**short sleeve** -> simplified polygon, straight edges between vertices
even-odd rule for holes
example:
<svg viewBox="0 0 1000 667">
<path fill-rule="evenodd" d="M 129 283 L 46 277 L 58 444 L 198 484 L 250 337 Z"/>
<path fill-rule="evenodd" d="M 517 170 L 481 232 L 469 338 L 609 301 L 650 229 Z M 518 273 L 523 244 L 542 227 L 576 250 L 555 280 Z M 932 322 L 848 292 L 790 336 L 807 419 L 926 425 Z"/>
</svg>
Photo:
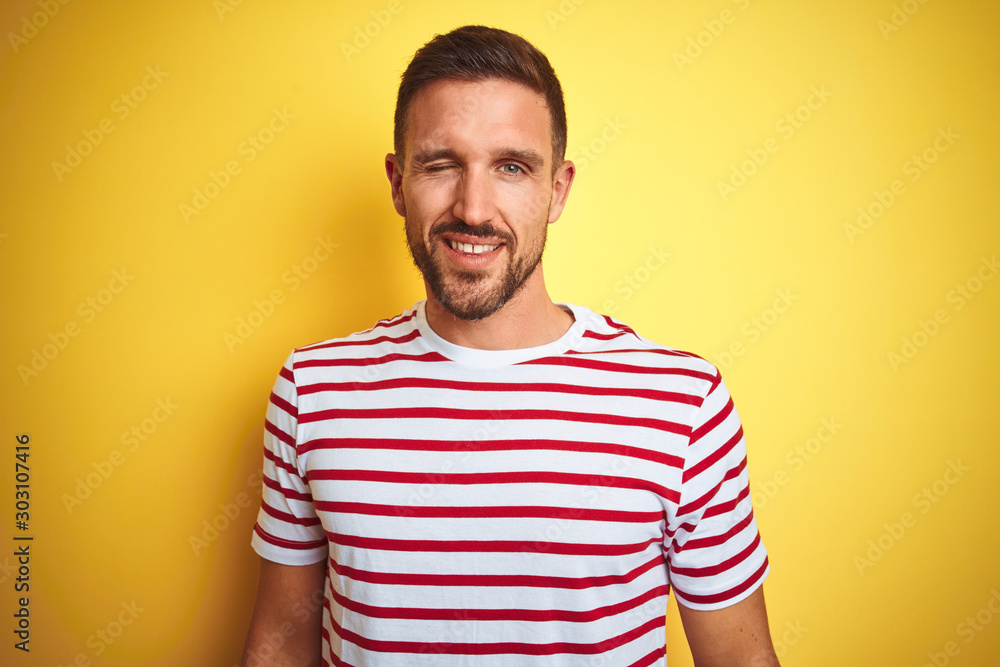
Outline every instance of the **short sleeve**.
<svg viewBox="0 0 1000 667">
<path fill-rule="evenodd" d="M 263 481 L 261 506 L 254 529 L 251 543 L 255 551 L 263 558 L 286 565 L 307 565 L 320 561 L 328 555 L 328 542 L 316 512 L 304 470 L 299 461 L 296 437 L 298 416 L 297 391 L 294 376 L 294 353 L 288 357 L 275 382 L 267 408 L 264 433 Z"/>
<path fill-rule="evenodd" d="M 678 600 L 688 608 L 703 610 L 720 609 L 736 603 L 750 595 L 763 581 L 769 572 L 768 558 L 753 514 L 747 466 L 747 449 L 740 420 L 727 387 L 716 369 L 716 380 L 698 409 L 686 452 L 678 511 L 673 525 L 669 526 L 667 548 L 670 579 Z"/>
</svg>

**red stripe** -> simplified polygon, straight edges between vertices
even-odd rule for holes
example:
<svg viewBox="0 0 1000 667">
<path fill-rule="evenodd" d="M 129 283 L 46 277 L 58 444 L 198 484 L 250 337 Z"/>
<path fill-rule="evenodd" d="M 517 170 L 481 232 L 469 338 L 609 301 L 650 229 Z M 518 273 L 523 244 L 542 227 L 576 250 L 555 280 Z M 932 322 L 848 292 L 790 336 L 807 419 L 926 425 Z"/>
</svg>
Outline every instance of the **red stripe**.
<svg viewBox="0 0 1000 667">
<path fill-rule="evenodd" d="M 264 475 L 263 478 L 264 485 L 278 493 L 283 495 L 287 499 L 297 500 L 305 502 L 314 502 L 311 494 L 307 492 L 300 492 L 290 488 L 284 487 L 278 482 Z"/>
<path fill-rule="evenodd" d="M 416 317 L 417 313 L 415 309 L 407 313 L 402 313 L 393 317 L 380 320 L 371 328 L 364 333 L 370 332 L 377 328 L 391 328 L 404 323 L 408 322 Z"/>
<path fill-rule="evenodd" d="M 327 541 L 325 538 L 320 540 L 303 542 L 289 540 L 278 537 L 264 531 L 259 524 L 254 524 L 254 532 L 263 540 L 273 545 L 283 548 L 297 550 L 309 550 L 327 546 Z"/>
<path fill-rule="evenodd" d="M 340 659 L 333 651 L 333 646 L 330 640 L 330 638 L 325 627 L 324 626 L 322 635 L 327 641 L 330 648 L 329 662 L 326 658 L 322 659 L 321 667 L 355 667 L 355 666 Z"/>
<path fill-rule="evenodd" d="M 731 500 L 711 506 L 703 513 L 703 519 L 725 514 L 734 510 L 737 505 L 744 499 L 750 495 L 750 490 L 749 486 L 745 486 L 735 498 Z"/>
<path fill-rule="evenodd" d="M 689 359 L 696 359 L 704 361 L 701 357 L 687 352 L 670 348 L 660 348 L 656 347 L 644 348 L 613 348 L 609 349 L 598 347 L 593 349 L 583 350 L 568 349 L 566 354 L 584 355 L 619 354 L 623 353 L 630 354 L 652 354 Z"/>
<path fill-rule="evenodd" d="M 720 482 L 701 497 L 685 505 L 680 506 L 677 511 L 678 515 L 681 516 L 695 512 L 710 502 L 718 492 L 721 487 L 725 482 L 735 478 L 745 469 L 747 462 L 745 455 L 741 462 L 729 470 L 725 474 Z"/>
<path fill-rule="evenodd" d="M 709 381 L 713 381 L 713 376 L 703 372 L 690 369 L 671 367 L 663 368 L 632 365 L 612 362 L 608 362 L 574 356 L 572 357 L 548 357 L 522 362 L 524 364 L 566 366 L 613 372 L 641 374 L 666 375 L 676 375 Z"/>
<path fill-rule="evenodd" d="M 643 512 L 537 506 L 409 506 L 352 502 L 315 501 L 316 510 L 330 512 L 371 516 L 401 516 L 422 518 L 547 518 L 571 520 L 630 523 L 657 523 L 664 519 L 664 512 Z"/>
<path fill-rule="evenodd" d="M 364 604 L 350 599 L 335 591 L 333 593 L 333 600 L 345 609 L 373 618 L 420 620 L 473 621 L 563 622 L 583 623 L 593 622 L 632 610 L 655 598 L 664 597 L 669 594 L 669 586 L 663 585 L 650 590 L 635 598 L 618 603 L 586 611 L 576 611 L 557 609 L 536 610 L 532 609 L 494 609 L 383 607 Z"/>
<path fill-rule="evenodd" d="M 642 490 L 649 491 L 676 503 L 679 499 L 679 493 L 644 479 L 599 474 L 556 473 L 540 471 L 520 471 L 516 472 L 474 473 L 443 473 L 434 475 L 435 484 L 564 484 L 578 486 L 596 486 Z M 427 482 L 428 473 L 420 473 L 385 471 L 320 469 L 310 471 L 310 480 L 364 481 L 405 484 L 421 484 Z"/>
<path fill-rule="evenodd" d="M 743 562 L 746 558 L 750 556 L 760 543 L 760 535 L 758 533 L 750 544 L 738 553 L 716 565 L 701 567 L 677 567 L 671 566 L 671 574 L 679 575 L 698 578 L 703 577 L 715 576 L 727 571 Z"/>
<path fill-rule="evenodd" d="M 687 522 L 677 527 L 676 529 L 672 530 L 668 527 L 665 530 L 665 537 L 667 542 L 673 541 L 675 535 L 681 532 L 692 533 L 696 528 L 696 524 Z"/>
<path fill-rule="evenodd" d="M 417 315 L 415 310 L 405 314 L 401 314 L 392 318 L 380 320 L 370 328 L 355 335 L 361 336 L 370 333 L 376 329 L 381 328 L 392 328 L 410 321 Z M 321 341 L 316 343 L 298 348 L 298 351 L 307 351 L 325 346 L 329 341 Z"/>
<path fill-rule="evenodd" d="M 369 358 L 316 359 L 301 360 L 296 362 L 296 369 L 317 367 L 366 366 L 380 365 L 398 361 L 435 362 L 446 362 L 450 360 L 436 352 L 417 355 L 394 353 L 385 355 L 381 357 Z"/>
<path fill-rule="evenodd" d="M 743 530 L 750 524 L 753 519 L 752 513 L 746 515 L 741 520 L 734 524 L 725 532 L 719 535 L 700 538 L 689 540 L 683 545 L 677 545 L 673 548 L 675 553 L 680 553 L 687 550 L 705 548 L 716 546 L 724 543 Z"/>
<path fill-rule="evenodd" d="M 271 461 L 276 468 L 279 468 L 301 480 L 302 478 L 293 465 L 275 456 L 275 454 L 269 449 L 265 449 L 264 453 L 265 459 Z M 305 480 L 303 480 L 303 484 L 305 484 Z"/>
<path fill-rule="evenodd" d="M 729 454 L 740 442 L 744 436 L 741 425 L 738 430 L 726 443 L 712 451 L 710 455 L 706 457 L 690 468 L 684 471 L 682 478 L 682 482 L 687 482 L 706 470 Z"/>
<path fill-rule="evenodd" d="M 293 418 L 297 418 L 298 414 L 297 407 L 276 394 L 272 391 L 269 398 L 271 404 L 282 410 Z"/>
<path fill-rule="evenodd" d="M 581 337 L 605 341 L 616 339 L 628 333 L 621 331 L 617 331 L 614 333 L 604 334 L 595 332 L 587 329 Z"/>
<path fill-rule="evenodd" d="M 617 636 L 598 643 L 588 644 L 564 642 L 556 642 L 545 644 L 538 644 L 515 642 L 479 643 L 417 642 L 408 641 L 374 640 L 344 629 L 331 617 L 334 630 L 337 635 L 363 649 L 383 653 L 399 653 L 461 655 L 500 655 L 504 654 L 525 655 L 557 655 L 561 654 L 582 655 L 592 655 L 605 653 L 628 643 L 653 630 L 662 630 L 664 621 L 661 617 L 653 619 L 634 629 Z"/>
<path fill-rule="evenodd" d="M 299 454 L 315 450 L 359 449 L 368 450 L 439 451 L 466 453 L 492 451 L 516 451 L 533 450 L 544 451 L 548 450 L 608 454 L 645 460 L 679 469 L 683 467 L 683 458 L 659 451 L 609 443 L 581 442 L 553 440 L 504 440 L 468 441 L 388 439 L 338 438 L 321 438 L 308 441 L 299 446 Z"/>
<path fill-rule="evenodd" d="M 560 410 L 500 409 L 469 409 L 426 407 L 403 407 L 405 408 L 329 409 L 300 415 L 300 423 L 310 423 L 327 420 L 342 419 L 437 419 L 460 420 L 547 420 L 607 424 L 648 428 L 688 436 L 691 430 L 688 426 L 651 418 L 573 412 Z"/>
<path fill-rule="evenodd" d="M 690 602 L 702 604 L 713 604 L 727 601 L 739 595 L 757 584 L 768 567 L 768 560 L 766 556 L 763 563 L 756 572 L 740 584 L 725 591 L 719 593 L 707 595 L 697 595 L 679 592 L 675 586 L 675 591 L 679 599 Z"/>
<path fill-rule="evenodd" d="M 290 435 L 271 422 L 265 419 L 265 431 L 270 433 L 288 446 L 294 448 L 295 444 L 294 438 Z"/>
<path fill-rule="evenodd" d="M 322 667 L 329 667 L 332 665 L 335 667 L 354 667 L 343 661 L 335 654 L 334 645 L 324 622 L 321 631 L 321 635 L 329 647 L 329 657 L 330 661 L 328 662 L 326 657 L 322 657 Z M 326 600 L 324 600 L 324 608 L 329 612 L 329 606 Z"/>
<path fill-rule="evenodd" d="M 690 444 L 693 445 L 701 438 L 711 432 L 732 413 L 734 406 L 731 396 L 726 405 L 721 410 L 705 423 L 692 431 Z"/>
<path fill-rule="evenodd" d="M 715 373 L 712 379 L 712 383 L 705 397 L 712 394 L 722 382 L 722 378 L 721 374 L 718 369 L 713 366 Z"/>
<path fill-rule="evenodd" d="M 666 656 L 666 646 L 665 644 L 660 648 L 656 649 L 637 661 L 628 666 L 630 667 L 648 667 Z"/>
<path fill-rule="evenodd" d="M 321 667 L 355 667 L 354 665 L 340 659 L 334 652 L 333 644 L 330 640 L 329 634 L 324 626 L 322 633 L 327 642 L 330 647 L 329 661 L 325 658 L 322 659 Z"/>
<path fill-rule="evenodd" d="M 654 538 L 635 544 L 587 544 L 518 540 L 416 540 L 385 538 L 376 538 L 327 532 L 327 539 L 332 544 L 370 550 L 442 553 L 541 553 L 583 556 L 624 556 L 643 553 L 652 545 L 660 543 L 660 538 Z"/>
<path fill-rule="evenodd" d="M 350 338 L 333 340 L 311 345 L 307 347 L 300 348 L 299 351 L 314 351 L 324 349 L 355 346 L 373 346 L 382 343 L 404 344 L 420 337 L 419 330 L 413 329 L 410 333 L 397 337 L 393 337 L 386 335 L 371 339 L 358 339 Z"/>
<path fill-rule="evenodd" d="M 279 374 L 280 377 L 293 384 L 295 383 L 293 370 L 283 366 Z"/>
<path fill-rule="evenodd" d="M 470 587 L 515 587 L 548 588 L 567 590 L 576 590 L 629 584 L 647 572 L 660 567 L 666 567 L 666 561 L 662 552 L 658 552 L 653 558 L 630 571 L 620 574 L 580 577 L 561 577 L 540 575 L 458 574 L 431 574 L 366 571 L 350 567 L 337 562 L 333 558 L 329 559 L 330 568 L 340 576 L 359 582 L 393 586 L 405 585 L 409 586 Z"/>
<path fill-rule="evenodd" d="M 298 388 L 299 396 L 329 391 L 374 391 L 409 388 L 428 388 L 464 391 L 501 392 L 531 392 L 560 393 L 600 396 L 625 396 L 691 405 L 700 406 L 703 400 L 701 396 L 641 388 L 627 388 L 600 386 L 575 385 L 559 383 L 516 383 L 464 382 L 430 378 L 415 378 L 405 377 L 369 382 L 325 382 L 304 385 Z"/>
<path fill-rule="evenodd" d="M 319 517 L 298 517 L 294 515 L 277 509 L 262 500 L 261 508 L 265 513 L 278 520 L 291 524 L 303 526 L 313 526 L 321 524 Z"/>
<path fill-rule="evenodd" d="M 619 321 L 615 320 L 609 316 L 603 314 L 602 317 L 608 326 L 621 332 L 631 334 L 638 338 L 638 334 L 630 327 Z"/>
</svg>

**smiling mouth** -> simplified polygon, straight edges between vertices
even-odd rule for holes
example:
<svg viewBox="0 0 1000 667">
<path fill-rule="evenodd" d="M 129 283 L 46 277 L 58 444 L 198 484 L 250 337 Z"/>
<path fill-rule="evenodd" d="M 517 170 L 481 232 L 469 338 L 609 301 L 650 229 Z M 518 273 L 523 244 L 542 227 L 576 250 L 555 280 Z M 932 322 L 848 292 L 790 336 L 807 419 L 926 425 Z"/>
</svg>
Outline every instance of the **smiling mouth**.
<svg viewBox="0 0 1000 667">
<path fill-rule="evenodd" d="M 482 245 L 478 244 L 465 243 L 453 240 L 447 240 L 448 245 L 457 252 L 472 255 L 478 255 L 496 250 L 501 244 Z"/>
</svg>

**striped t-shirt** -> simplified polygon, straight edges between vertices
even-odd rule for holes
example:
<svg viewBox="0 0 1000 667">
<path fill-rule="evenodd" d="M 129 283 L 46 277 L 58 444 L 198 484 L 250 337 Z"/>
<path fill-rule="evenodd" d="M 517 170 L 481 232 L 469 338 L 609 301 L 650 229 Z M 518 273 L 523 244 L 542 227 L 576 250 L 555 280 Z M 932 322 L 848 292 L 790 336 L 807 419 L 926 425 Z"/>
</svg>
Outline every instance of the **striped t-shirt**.
<svg viewBox="0 0 1000 667">
<path fill-rule="evenodd" d="M 742 426 L 718 370 L 702 358 L 650 342 L 619 322 L 580 306 L 564 304 L 576 321 L 556 342 L 530 349 L 492 351 L 464 348 L 447 342 L 429 329 L 422 303 L 366 331 L 294 350 L 282 368 L 270 398 L 266 419 L 263 499 L 251 544 L 262 557 L 282 564 L 303 565 L 327 559 L 322 639 L 324 664 L 361 666 L 665 665 L 665 612 L 670 587 L 686 607 L 702 610 L 722 608 L 749 596 L 769 573 L 767 556 L 752 513 Z"/>
</svg>

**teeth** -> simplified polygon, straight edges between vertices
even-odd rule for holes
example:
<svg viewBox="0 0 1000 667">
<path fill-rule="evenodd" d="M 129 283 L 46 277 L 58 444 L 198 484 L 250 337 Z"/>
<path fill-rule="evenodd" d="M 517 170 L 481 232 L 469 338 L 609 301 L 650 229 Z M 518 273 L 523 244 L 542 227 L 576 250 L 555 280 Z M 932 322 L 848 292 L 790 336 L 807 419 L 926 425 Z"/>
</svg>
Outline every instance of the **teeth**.
<svg viewBox="0 0 1000 667">
<path fill-rule="evenodd" d="M 449 240 L 449 245 L 454 250 L 468 254 L 479 254 L 492 251 L 496 249 L 499 245 L 477 245 Z"/>
</svg>

